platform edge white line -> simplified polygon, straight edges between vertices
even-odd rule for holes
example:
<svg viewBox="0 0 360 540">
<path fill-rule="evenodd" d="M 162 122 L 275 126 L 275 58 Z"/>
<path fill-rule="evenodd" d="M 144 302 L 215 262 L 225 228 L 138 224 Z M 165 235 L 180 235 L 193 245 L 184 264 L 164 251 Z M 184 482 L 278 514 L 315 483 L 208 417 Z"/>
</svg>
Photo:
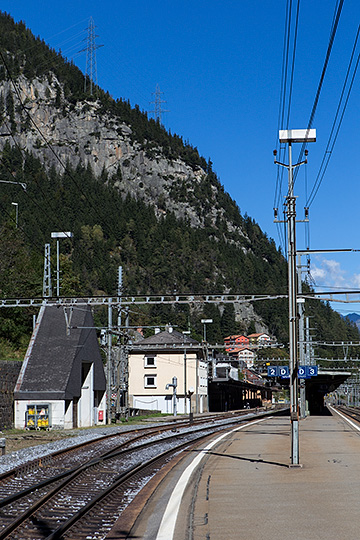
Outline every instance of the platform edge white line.
<svg viewBox="0 0 360 540">
<path fill-rule="evenodd" d="M 328 405 L 331 410 L 332 410 L 336 413 L 353 427 L 358 431 L 360 431 L 360 427 L 358 426 L 344 415 L 331 406 L 329 405 Z"/>
<path fill-rule="evenodd" d="M 263 421 L 268 420 L 273 417 L 269 417 L 250 422 L 225 433 L 207 445 L 193 460 L 183 472 L 174 489 L 171 495 L 164 513 L 156 538 L 156 540 L 172 540 L 174 535 L 175 527 L 183 495 L 191 475 L 200 462 L 205 456 L 210 449 L 224 438 L 230 434 Z"/>
</svg>

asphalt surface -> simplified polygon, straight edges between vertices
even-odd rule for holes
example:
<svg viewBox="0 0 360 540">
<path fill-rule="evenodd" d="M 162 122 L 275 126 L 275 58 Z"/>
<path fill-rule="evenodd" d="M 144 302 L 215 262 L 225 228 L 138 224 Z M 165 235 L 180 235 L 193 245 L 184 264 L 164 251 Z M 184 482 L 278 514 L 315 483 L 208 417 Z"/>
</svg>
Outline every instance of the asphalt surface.
<svg viewBox="0 0 360 540">
<path fill-rule="evenodd" d="M 300 422 L 300 458 L 301 468 L 290 468 L 291 441 L 290 422 L 289 417 L 278 417 L 248 425 L 240 430 L 231 432 L 200 455 L 199 451 L 187 456 L 168 476 L 160 485 L 130 532 L 129 538 L 141 538 L 145 540 L 213 540 L 299 540 L 360 540 L 360 432 L 336 416 L 308 417 Z M 166 514 L 169 498 L 179 491 L 179 481 L 186 470 L 190 475 L 183 492 L 179 495 L 181 502 L 178 508 L 172 504 L 171 513 Z M 197 464 L 193 471 L 188 468 L 196 459 Z M 175 522 L 173 533 L 169 525 L 171 521 Z M 108 537 L 116 538 L 114 534 Z"/>
</svg>

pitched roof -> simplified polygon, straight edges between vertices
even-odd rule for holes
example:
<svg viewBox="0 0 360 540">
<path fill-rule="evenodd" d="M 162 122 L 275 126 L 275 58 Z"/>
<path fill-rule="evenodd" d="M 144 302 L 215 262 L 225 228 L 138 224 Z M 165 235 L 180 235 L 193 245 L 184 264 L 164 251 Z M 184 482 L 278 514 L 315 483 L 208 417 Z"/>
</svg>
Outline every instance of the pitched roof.
<svg viewBox="0 0 360 540">
<path fill-rule="evenodd" d="M 226 340 L 232 340 L 240 338 L 243 338 L 248 339 L 248 337 L 243 334 L 238 334 L 240 335 L 231 335 L 224 338 L 224 342 Z"/>
<path fill-rule="evenodd" d="M 94 390 L 105 390 L 106 385 L 105 376 L 94 324 L 90 308 L 73 308 L 70 333 L 67 333 L 65 315 L 63 309 L 55 306 L 41 308 L 35 329 L 28 348 L 15 389 L 15 399 L 70 399 L 81 396 L 82 374 L 82 364 L 94 363 Z"/>
<path fill-rule="evenodd" d="M 178 345 L 191 346 L 196 348 L 201 346 L 199 342 L 189 336 L 174 330 L 170 332 L 166 330 L 162 332 L 157 333 L 134 344 L 132 348 L 135 349 L 138 344 L 143 348 L 148 345 L 149 346 L 162 346 L 171 348 L 174 345 Z"/>
</svg>

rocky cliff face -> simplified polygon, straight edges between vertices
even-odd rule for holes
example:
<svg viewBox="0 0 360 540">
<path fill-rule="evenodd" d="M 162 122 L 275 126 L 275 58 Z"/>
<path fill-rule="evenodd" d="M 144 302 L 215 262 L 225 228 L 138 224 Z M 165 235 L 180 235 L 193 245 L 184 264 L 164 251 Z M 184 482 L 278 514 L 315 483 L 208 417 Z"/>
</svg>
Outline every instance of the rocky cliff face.
<svg viewBox="0 0 360 540">
<path fill-rule="evenodd" d="M 72 102 L 66 99 L 63 86 L 53 73 L 48 73 L 46 77 L 29 80 L 22 75 L 15 81 L 17 92 L 10 81 L 0 81 L 0 115 L 4 121 L 0 125 L 0 151 L 7 142 L 12 146 L 17 145 L 39 159 L 48 170 L 52 167 L 61 174 L 68 163 L 75 169 L 80 164 L 91 169 L 100 181 L 110 182 L 119 189 L 121 194 L 143 199 L 148 204 L 152 205 L 159 217 L 173 211 L 176 217 L 185 219 L 194 227 L 217 226 L 222 222 L 223 237 L 225 242 L 236 244 L 245 252 L 250 249 L 250 241 L 245 232 L 227 216 L 218 196 L 221 186 L 215 184 L 207 185 L 206 205 L 202 191 L 207 174 L 200 166 L 192 167 L 179 158 L 168 160 L 160 146 L 143 144 L 136 140 L 131 126 L 105 111 L 100 101 L 86 100 Z M 269 332 L 250 304 L 236 306 L 236 321 L 255 321 L 257 331 Z M 197 200 L 200 193 L 202 200 Z"/>
<path fill-rule="evenodd" d="M 97 101 L 78 101 L 75 105 L 65 99 L 63 86 L 52 73 L 41 79 L 28 80 L 22 75 L 15 81 L 19 92 L 15 92 L 12 83 L 4 80 L 0 86 L 0 94 L 4 109 L 5 120 L 0 129 L 0 150 L 7 140 L 13 146 L 14 139 L 5 135 L 9 132 L 10 126 L 18 144 L 25 150 L 33 154 L 48 167 L 53 166 L 58 172 L 62 173 L 67 162 L 74 168 L 81 162 L 85 167 L 90 166 L 96 176 L 104 178 L 104 173 L 111 178 L 122 194 L 144 199 L 149 204 L 154 205 L 159 216 L 169 211 L 174 212 L 177 217 L 187 219 L 193 227 L 204 227 L 205 216 L 214 225 L 219 218 L 227 221 L 227 227 L 230 232 L 236 231 L 243 237 L 243 231 L 228 220 L 222 207 L 216 204 L 218 186 L 212 186 L 212 199 L 216 202 L 207 209 L 206 216 L 196 199 L 196 191 L 207 174 L 199 167 L 194 169 L 180 159 L 170 160 L 165 157 L 160 146 L 152 147 L 151 152 L 134 139 L 131 127 L 109 113 L 104 113 L 101 104 Z"/>
</svg>

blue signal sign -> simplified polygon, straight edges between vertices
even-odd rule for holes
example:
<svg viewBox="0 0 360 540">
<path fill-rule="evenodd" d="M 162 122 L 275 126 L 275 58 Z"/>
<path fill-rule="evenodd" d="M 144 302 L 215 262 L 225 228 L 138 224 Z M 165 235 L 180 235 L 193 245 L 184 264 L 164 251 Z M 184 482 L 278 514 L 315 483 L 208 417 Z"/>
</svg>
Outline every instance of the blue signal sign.
<svg viewBox="0 0 360 540">
<path fill-rule="evenodd" d="M 270 377 L 275 377 L 288 378 L 289 376 L 289 367 L 287 366 L 268 366 L 267 371 L 267 375 Z"/>
<path fill-rule="evenodd" d="M 306 366 L 299 366 L 298 371 L 298 377 L 301 378 L 307 378 L 306 370 Z"/>
<path fill-rule="evenodd" d="M 298 371 L 298 377 L 304 379 L 308 379 L 314 376 L 318 376 L 318 366 L 299 366 Z"/>
<path fill-rule="evenodd" d="M 278 366 L 268 366 L 267 371 L 267 375 L 270 377 L 277 377 L 278 375 Z"/>
<path fill-rule="evenodd" d="M 289 378 L 289 367 L 287 366 L 278 366 L 279 376 L 282 378 Z"/>
<path fill-rule="evenodd" d="M 274 377 L 289 378 L 289 366 L 268 366 L 267 371 L 267 377 Z M 318 366 L 299 366 L 298 371 L 298 378 L 307 379 L 318 375 Z"/>
</svg>

